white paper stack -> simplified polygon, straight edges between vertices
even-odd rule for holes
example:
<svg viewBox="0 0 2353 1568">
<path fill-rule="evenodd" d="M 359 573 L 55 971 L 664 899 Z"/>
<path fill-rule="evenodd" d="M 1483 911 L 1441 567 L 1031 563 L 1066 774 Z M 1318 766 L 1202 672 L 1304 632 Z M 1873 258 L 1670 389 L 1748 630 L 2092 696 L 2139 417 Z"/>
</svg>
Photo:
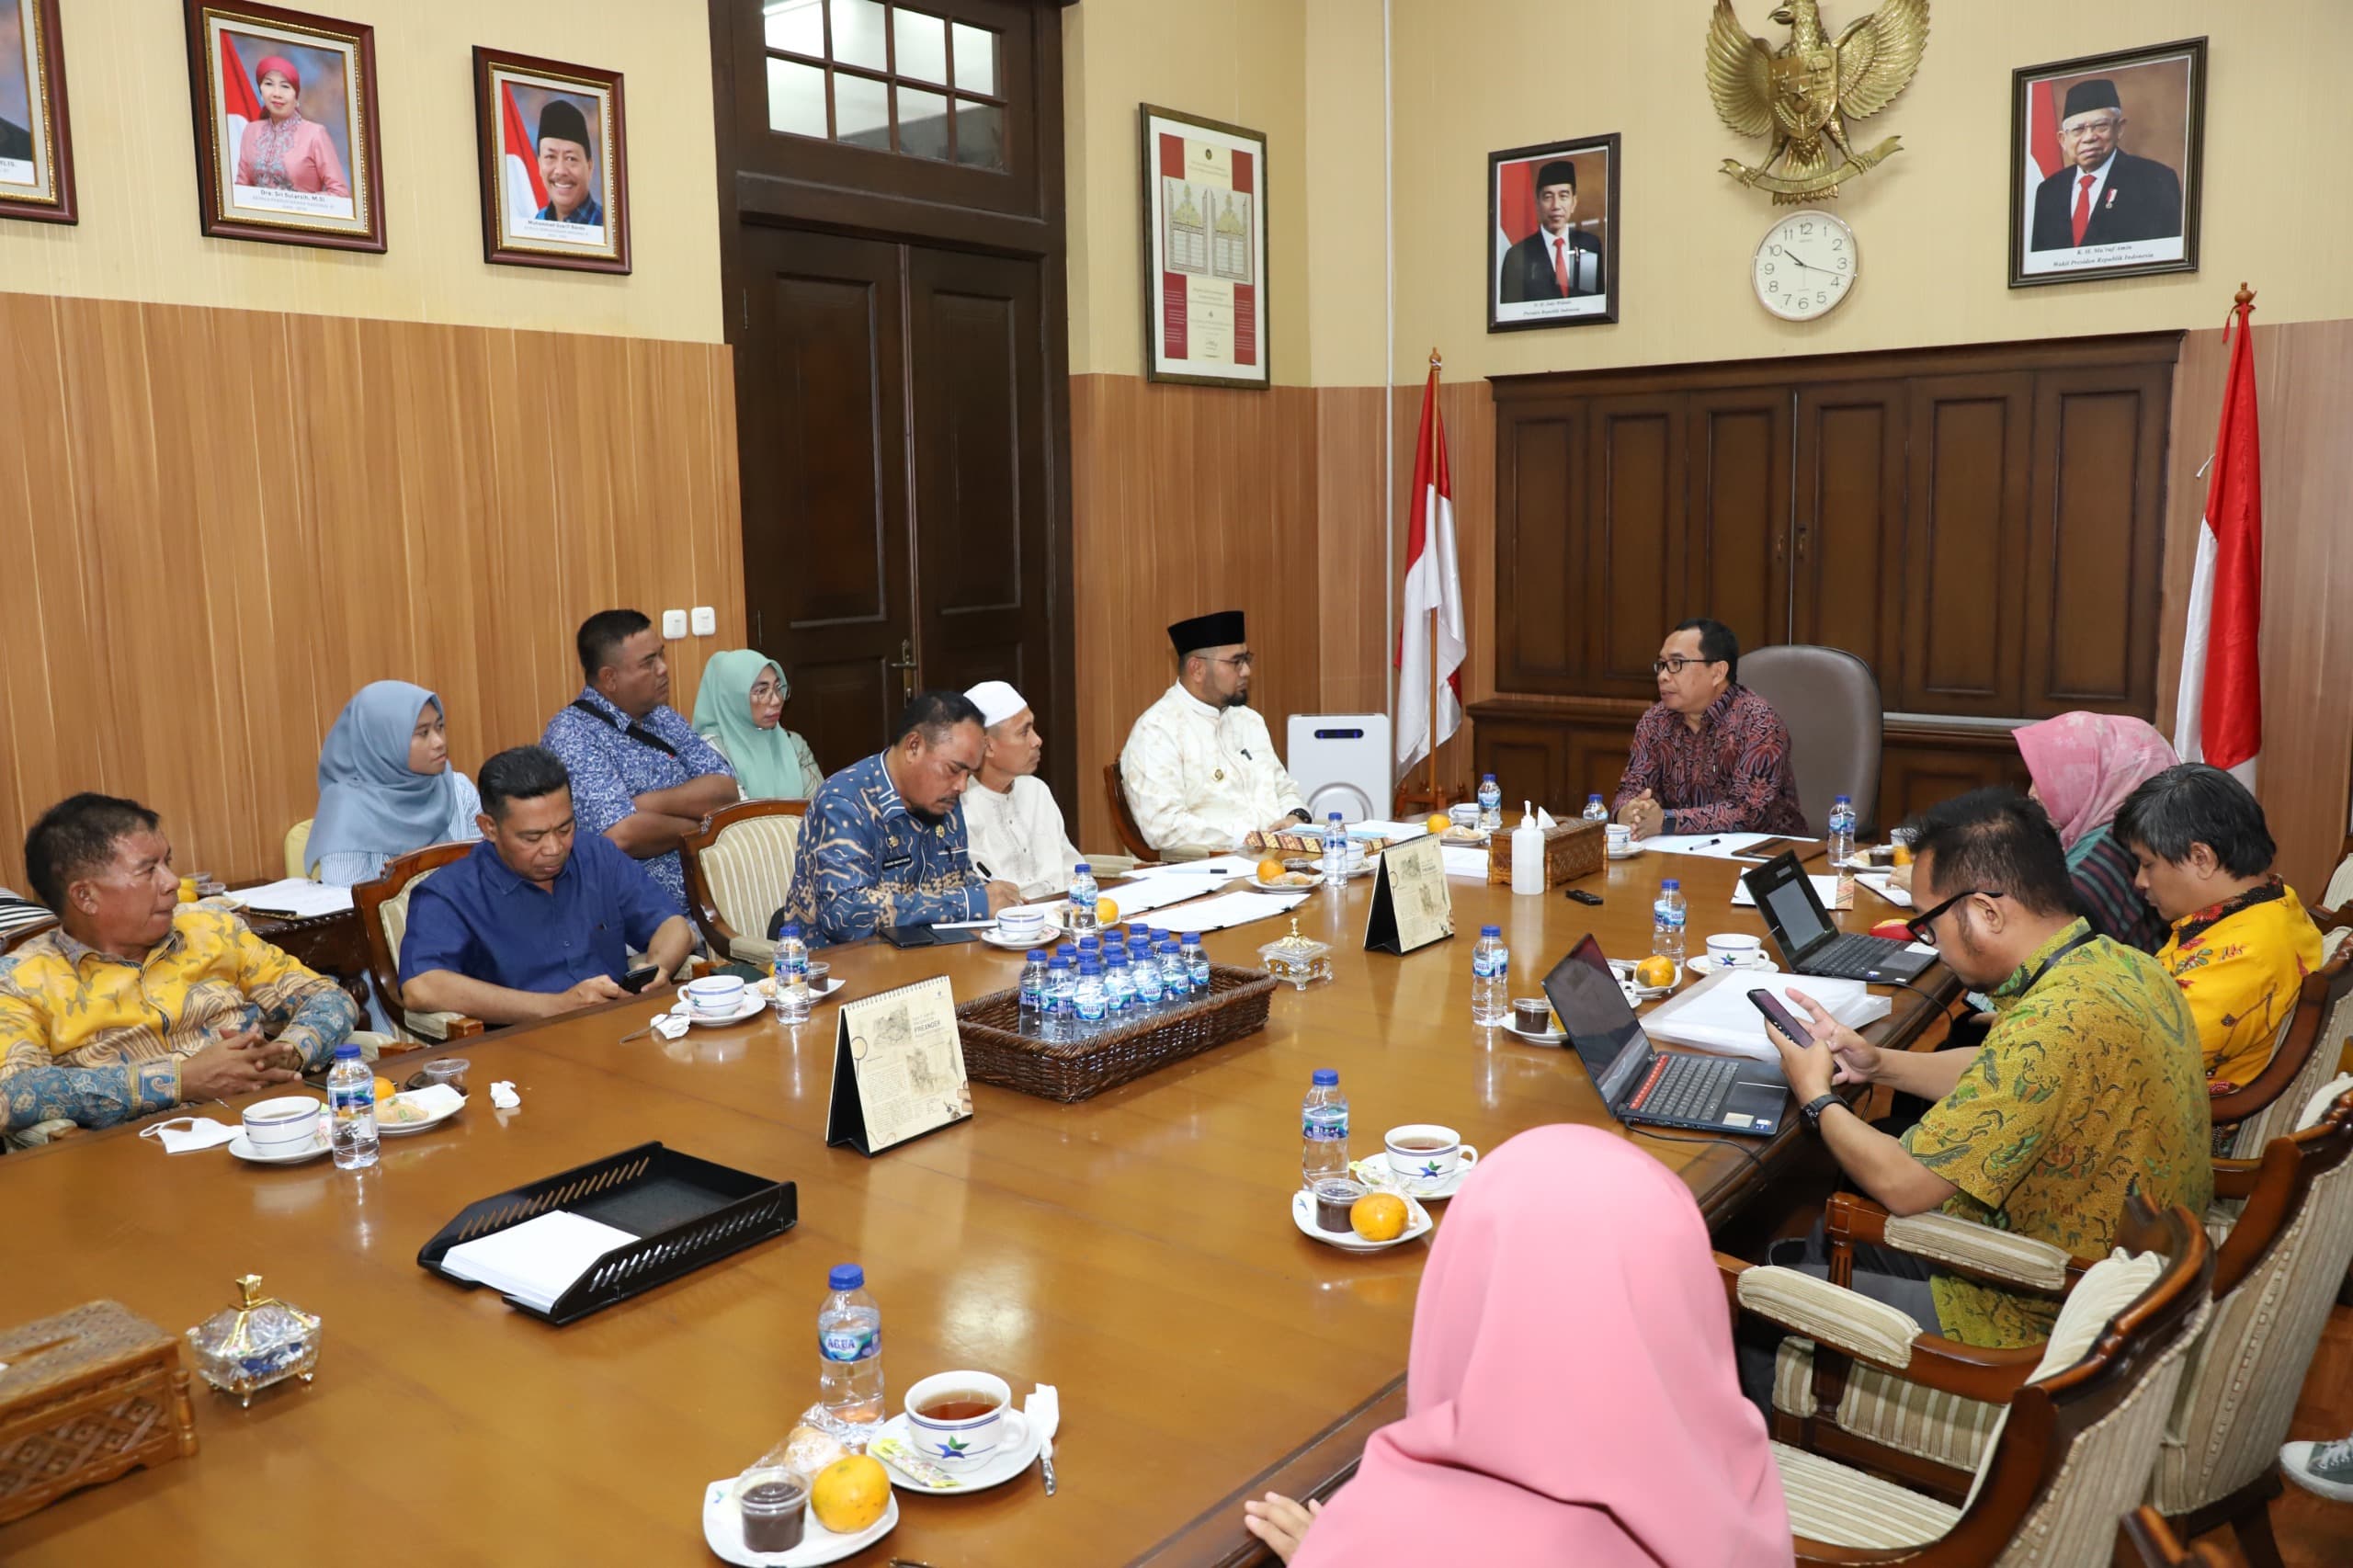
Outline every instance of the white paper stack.
<svg viewBox="0 0 2353 1568">
<path fill-rule="evenodd" d="M 348 887 L 329 886 L 301 879 L 289 879 L 261 886 L 238 890 L 231 895 L 247 909 L 286 915 L 301 920 L 354 909 L 353 894 Z"/>
<path fill-rule="evenodd" d="M 1678 994 L 1641 1021 L 1651 1040 L 1778 1062 L 1779 1049 L 1766 1033 L 1765 1018 L 1745 994 L 1751 988 L 1766 988 L 1802 1023 L 1808 1021 L 1805 1010 L 1787 996 L 1790 989 L 1802 990 L 1848 1027 L 1859 1029 L 1890 1015 L 1891 1003 L 1858 981 L 1733 970 L 1711 975 Z"/>
<path fill-rule="evenodd" d="M 1484 846 L 1447 845 L 1441 850 L 1446 875 L 1467 877 L 1483 881 L 1487 874 L 1490 863 L 1490 850 Z"/>
<path fill-rule="evenodd" d="M 1184 930 L 1203 933 L 1230 928 L 1290 912 L 1309 896 L 1307 889 L 1289 893 L 1245 891 L 1236 891 L 1188 906 L 1181 924 Z"/>
<path fill-rule="evenodd" d="M 1813 874 L 1808 877 L 1825 910 L 1834 907 L 1837 892 L 1838 877 L 1835 874 Z M 1735 880 L 1730 903 L 1735 907 L 1755 907 L 1755 900 L 1745 881 Z"/>
<path fill-rule="evenodd" d="M 566 1210 L 557 1210 L 451 1248 L 442 1258 L 441 1267 L 452 1276 L 491 1287 L 519 1302 L 545 1312 L 599 1257 L 640 1239 L 630 1233 Z"/>
</svg>

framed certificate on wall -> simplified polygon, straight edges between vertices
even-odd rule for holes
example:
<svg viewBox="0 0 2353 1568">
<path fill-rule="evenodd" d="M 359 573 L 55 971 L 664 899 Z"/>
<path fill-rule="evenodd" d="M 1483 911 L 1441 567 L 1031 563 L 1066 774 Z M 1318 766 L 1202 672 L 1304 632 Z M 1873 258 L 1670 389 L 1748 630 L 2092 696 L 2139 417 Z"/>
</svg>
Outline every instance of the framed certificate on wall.
<svg viewBox="0 0 2353 1568">
<path fill-rule="evenodd" d="M 1270 385 L 1266 223 L 1267 176 L 1265 137 L 1245 128 L 1179 114 L 1147 104 L 1140 106 L 1142 277 L 1146 379 L 1154 381 L 1262 389 Z"/>
</svg>

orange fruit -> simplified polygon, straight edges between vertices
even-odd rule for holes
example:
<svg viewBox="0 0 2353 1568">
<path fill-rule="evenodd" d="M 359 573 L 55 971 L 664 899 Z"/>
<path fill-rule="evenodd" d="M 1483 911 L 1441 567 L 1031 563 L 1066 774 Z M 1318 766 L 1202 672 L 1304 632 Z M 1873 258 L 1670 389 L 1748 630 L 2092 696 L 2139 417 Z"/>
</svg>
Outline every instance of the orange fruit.
<svg viewBox="0 0 2353 1568">
<path fill-rule="evenodd" d="M 1256 878 L 1263 883 L 1272 883 L 1279 881 L 1286 874 L 1287 869 L 1279 858 L 1268 857 L 1257 864 Z"/>
<path fill-rule="evenodd" d="M 891 1484 L 883 1466 L 877 1460 L 862 1455 L 854 1455 L 836 1461 L 821 1471 L 811 1484 L 811 1506 L 821 1525 L 837 1534 L 853 1534 L 870 1528 L 882 1517 L 889 1502 Z"/>
<path fill-rule="evenodd" d="M 1115 901 L 1108 897 L 1097 897 L 1097 918 L 1100 926 L 1107 927 L 1118 923 L 1120 916 L 1120 908 Z"/>
<path fill-rule="evenodd" d="M 391 1100 L 398 1091 L 391 1079 L 381 1075 L 377 1075 L 373 1082 L 374 1097 L 377 1104 L 381 1105 Z"/>
<path fill-rule="evenodd" d="M 1633 975 L 1638 984 L 1647 987 L 1671 986 L 1676 981 L 1676 967 L 1672 960 L 1665 956 L 1654 954 L 1642 960 L 1635 967 Z"/>
<path fill-rule="evenodd" d="M 1449 830 L 1451 824 L 1450 815 L 1444 812 L 1433 812 L 1426 820 L 1424 824 L 1427 830 L 1433 834 L 1443 834 Z"/>
<path fill-rule="evenodd" d="M 1409 1211 L 1403 1199 L 1392 1193 L 1375 1192 L 1359 1199 L 1350 1207 L 1350 1224 L 1356 1234 L 1368 1241 L 1378 1242 L 1392 1241 L 1402 1235 L 1409 1221 Z"/>
</svg>

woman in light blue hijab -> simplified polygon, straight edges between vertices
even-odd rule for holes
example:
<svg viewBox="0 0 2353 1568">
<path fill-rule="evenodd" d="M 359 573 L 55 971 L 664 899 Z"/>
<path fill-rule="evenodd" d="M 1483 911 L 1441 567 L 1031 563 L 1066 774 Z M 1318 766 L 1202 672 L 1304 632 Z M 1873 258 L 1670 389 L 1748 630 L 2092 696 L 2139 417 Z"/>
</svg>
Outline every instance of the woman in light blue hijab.
<svg viewBox="0 0 2353 1568">
<path fill-rule="evenodd" d="M 411 683 L 387 680 L 368 684 L 349 701 L 324 739 L 318 767 L 319 801 L 305 855 L 311 873 L 324 884 L 347 886 L 376 879 L 390 859 L 433 844 L 479 839 L 480 794 L 467 776 L 449 766 L 445 713 L 438 695 Z"/>
</svg>

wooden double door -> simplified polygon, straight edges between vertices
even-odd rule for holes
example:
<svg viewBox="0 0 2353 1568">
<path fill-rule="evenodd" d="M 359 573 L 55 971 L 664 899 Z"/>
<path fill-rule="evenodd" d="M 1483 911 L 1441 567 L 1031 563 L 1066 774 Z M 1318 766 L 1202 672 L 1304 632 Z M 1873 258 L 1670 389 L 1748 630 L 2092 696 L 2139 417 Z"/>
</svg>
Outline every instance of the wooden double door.
<svg viewBox="0 0 2353 1568">
<path fill-rule="evenodd" d="M 905 701 L 920 689 L 1007 679 L 1045 712 L 1051 655 L 1051 496 L 1041 260 L 962 253 L 936 246 L 746 223 L 740 237 L 745 279 L 737 336 L 739 451 L 747 608 L 753 644 L 781 662 L 792 686 L 785 723 L 805 734 L 828 772 L 881 747 Z"/>
</svg>

